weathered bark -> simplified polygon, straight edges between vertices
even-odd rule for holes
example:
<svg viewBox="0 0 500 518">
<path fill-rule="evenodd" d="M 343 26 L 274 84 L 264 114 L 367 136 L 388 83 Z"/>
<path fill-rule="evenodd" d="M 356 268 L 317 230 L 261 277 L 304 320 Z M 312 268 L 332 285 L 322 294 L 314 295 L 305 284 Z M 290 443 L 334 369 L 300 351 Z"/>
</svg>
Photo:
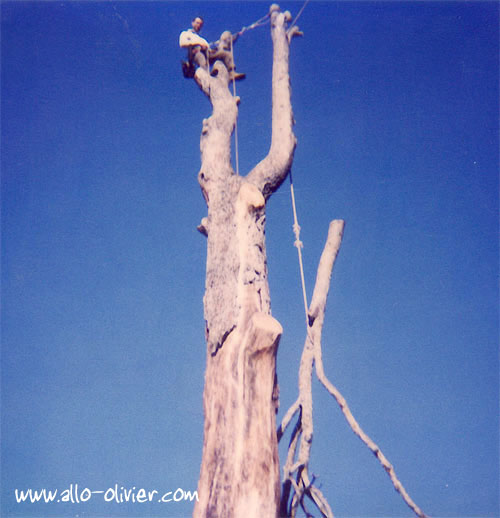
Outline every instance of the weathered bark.
<svg viewBox="0 0 500 518">
<path fill-rule="evenodd" d="M 204 305 L 206 326 L 207 358 L 204 397 L 205 425 L 202 463 L 198 489 L 199 500 L 194 509 L 194 517 L 260 517 L 272 518 L 278 514 L 280 486 L 279 467 L 273 394 L 275 386 L 276 354 L 282 330 L 280 324 L 271 316 L 265 245 L 265 202 L 286 178 L 291 166 L 295 145 L 288 70 L 289 43 L 286 28 L 290 13 L 281 13 L 278 6 L 273 5 L 270 12 L 273 47 L 273 83 L 272 142 L 268 155 L 245 178 L 236 174 L 230 164 L 230 139 L 236 123 L 239 99 L 232 96 L 228 88 L 228 73 L 221 61 L 215 64 L 216 77 L 199 68 L 194 78 L 212 103 L 213 113 L 203 124 L 201 143 L 202 166 L 199 175 L 199 182 L 208 207 L 208 214 L 199 229 L 207 236 L 207 263 Z"/>
</svg>

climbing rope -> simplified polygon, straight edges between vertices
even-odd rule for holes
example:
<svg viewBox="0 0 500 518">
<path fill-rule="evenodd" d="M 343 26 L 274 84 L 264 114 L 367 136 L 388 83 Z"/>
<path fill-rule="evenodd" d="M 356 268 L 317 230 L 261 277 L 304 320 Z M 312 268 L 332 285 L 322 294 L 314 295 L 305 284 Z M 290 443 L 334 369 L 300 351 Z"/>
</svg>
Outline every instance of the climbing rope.
<svg viewBox="0 0 500 518">
<path fill-rule="evenodd" d="M 308 308 L 306 288 L 305 281 L 303 265 L 302 254 L 303 243 L 300 239 L 300 232 L 301 228 L 298 221 L 294 192 L 292 174 L 290 170 L 290 186 L 292 205 L 294 221 L 293 226 L 293 231 L 295 236 L 295 240 L 294 245 L 297 249 L 298 253 L 299 265 L 302 288 L 306 322 L 307 326 L 309 321 L 308 316 Z"/>
<path fill-rule="evenodd" d="M 237 33 L 239 37 L 240 36 L 245 32 L 248 30 L 251 30 L 257 27 L 262 26 L 268 23 L 270 18 L 270 14 L 268 14 L 266 15 L 250 25 L 251 26 L 244 27 Z"/>
<path fill-rule="evenodd" d="M 309 330 L 309 322 L 308 309 L 307 296 L 304 272 L 302 254 L 303 243 L 300 239 L 300 231 L 301 229 L 298 221 L 293 184 L 292 172 L 290 170 L 290 186 L 292 206 L 294 219 L 293 230 L 295 237 L 294 245 L 297 249 L 303 297 L 306 322 L 307 329 Z M 305 0 L 305 1 L 295 18 L 289 26 L 288 32 L 293 28 L 310 0 Z"/>
<path fill-rule="evenodd" d="M 291 23 L 287 32 L 294 26 L 304 10 L 310 0 L 305 0 L 305 1 L 299 12 L 296 16 L 292 23 Z"/>
<path fill-rule="evenodd" d="M 269 21 L 270 17 L 270 14 L 266 15 L 250 25 L 242 27 L 236 34 L 238 37 L 244 34 L 246 31 L 255 29 L 255 28 L 266 25 Z M 217 45 L 219 40 L 209 43 L 210 48 Z"/>
</svg>

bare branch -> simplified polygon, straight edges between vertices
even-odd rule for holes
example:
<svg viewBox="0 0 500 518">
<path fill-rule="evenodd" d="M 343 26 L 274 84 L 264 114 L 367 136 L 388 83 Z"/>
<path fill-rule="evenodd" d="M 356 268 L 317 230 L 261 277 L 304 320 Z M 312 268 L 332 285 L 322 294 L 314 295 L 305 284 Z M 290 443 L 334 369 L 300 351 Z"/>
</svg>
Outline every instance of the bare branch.
<svg viewBox="0 0 500 518">
<path fill-rule="evenodd" d="M 296 446 L 296 441 L 293 441 L 293 454 L 288 454 L 284 470 L 284 482 L 290 481 L 295 490 L 289 512 L 289 516 L 294 516 L 298 506 L 302 505 L 304 494 L 309 496 L 324 517 L 329 518 L 333 516 L 331 509 L 320 491 L 309 481 L 308 466 L 313 437 L 312 392 L 312 375 L 315 358 L 315 340 L 320 340 L 324 316 L 324 312 L 332 268 L 340 246 L 344 222 L 336 219 L 330 223 L 327 241 L 319 264 L 317 278 L 309 313 L 315 308 L 313 317 L 309 316 L 309 324 L 299 369 L 299 395 L 297 400 L 284 417 L 283 421 L 286 426 L 298 403 L 301 409 L 301 417 L 300 422 L 301 432 L 298 459 L 294 462 Z M 297 471 L 297 484 L 294 484 L 293 475 Z"/>
<path fill-rule="evenodd" d="M 290 12 L 281 13 L 278 6 L 274 5 L 270 8 L 271 16 L 271 32 L 273 43 L 273 68 L 272 91 L 272 132 L 271 145 L 268 154 L 247 176 L 248 181 L 256 185 L 261 191 L 266 199 L 279 187 L 289 173 L 292 164 L 296 141 L 293 131 L 293 115 L 291 103 L 291 93 L 289 77 L 289 41 L 287 37 L 286 25 L 291 19 Z"/>
<path fill-rule="evenodd" d="M 279 441 L 285 432 L 288 426 L 292 419 L 299 410 L 300 409 L 299 400 L 297 399 L 289 409 L 283 418 L 281 423 L 277 431 L 278 441 Z"/>
<path fill-rule="evenodd" d="M 303 36 L 303 34 L 299 29 L 298 27 L 294 25 L 287 31 L 287 37 L 289 42 L 289 44 L 293 37 L 302 36 Z"/>
<path fill-rule="evenodd" d="M 419 508 L 411 498 L 397 477 L 393 467 L 379 448 L 362 429 L 352 414 L 345 399 L 335 386 L 328 380 L 324 373 L 321 355 L 321 349 L 319 345 L 316 360 L 316 370 L 318 378 L 327 390 L 335 399 L 339 405 L 351 429 L 374 454 L 389 476 L 395 489 L 401 496 L 406 503 L 418 517 L 422 518 L 426 517 L 425 513 Z"/>
<path fill-rule="evenodd" d="M 300 410 L 298 419 L 292 432 L 289 444 L 287 455 L 287 459 L 285 465 L 283 469 L 284 473 L 284 480 L 288 479 L 292 480 L 290 476 L 295 470 L 293 468 L 297 445 L 300 439 L 302 431 L 302 414 L 301 410 Z"/>
<path fill-rule="evenodd" d="M 339 250 L 342 238 L 345 223 L 341 220 L 333 220 L 330 224 L 326 243 L 318 267 L 315 286 L 309 309 L 309 326 L 321 334 L 322 327 L 333 266 Z M 316 326 L 313 325 L 316 319 L 320 319 Z"/>
<path fill-rule="evenodd" d="M 314 486 L 314 476 L 312 481 L 309 481 L 308 473 L 304 473 L 303 478 L 306 485 L 306 492 L 309 497 L 320 511 L 325 518 L 333 518 L 334 516 L 332 511 L 326 499 L 320 489 Z"/>
<path fill-rule="evenodd" d="M 333 220 L 330 225 L 327 240 L 319 263 L 314 291 L 309 310 L 308 320 L 309 325 L 299 375 L 299 401 L 303 409 L 302 430 L 311 430 L 310 441 L 304 440 L 306 434 L 302 434 L 298 461 L 289 470 L 289 476 L 298 469 L 302 486 L 292 500 L 297 506 L 305 491 L 309 495 L 324 517 L 334 516 L 327 502 L 321 493 L 308 478 L 308 466 L 312 437 L 312 424 L 307 421 L 312 418 L 312 413 L 308 410 L 307 405 L 313 405 L 310 400 L 311 370 L 313 363 L 316 367 L 316 373 L 319 380 L 338 403 L 351 429 L 375 455 L 389 476 L 395 489 L 402 497 L 405 502 L 418 517 L 422 518 L 426 516 L 411 498 L 397 477 L 393 467 L 378 447 L 361 428 L 353 416 L 345 399 L 334 385 L 329 381 L 324 372 L 322 359 L 321 336 L 328 293 L 333 266 L 340 247 L 344 226 L 344 222 L 340 220 Z M 291 412 L 293 405 L 286 416 Z"/>
<path fill-rule="evenodd" d="M 329 288 L 332 269 L 340 246 L 344 224 L 340 221 L 333 221 L 330 225 L 328 239 L 319 264 L 316 283 L 310 307 L 309 319 L 313 321 L 311 328 L 314 345 L 314 359 L 318 378 L 328 391 L 337 401 L 348 423 L 353 431 L 375 455 L 388 474 L 397 492 L 400 493 L 406 504 L 420 517 L 426 516 L 419 507 L 412 500 L 397 477 L 393 467 L 382 453 L 380 449 L 363 431 L 351 413 L 346 401 L 337 389 L 328 379 L 324 373 L 322 360 L 321 331 Z"/>
</svg>

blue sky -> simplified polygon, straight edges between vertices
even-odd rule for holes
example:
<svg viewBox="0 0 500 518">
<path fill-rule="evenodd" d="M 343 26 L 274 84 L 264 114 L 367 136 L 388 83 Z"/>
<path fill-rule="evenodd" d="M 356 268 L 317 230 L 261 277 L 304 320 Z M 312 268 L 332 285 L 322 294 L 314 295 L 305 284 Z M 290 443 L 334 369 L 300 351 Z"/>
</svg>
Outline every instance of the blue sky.
<svg viewBox="0 0 500 518">
<path fill-rule="evenodd" d="M 121 504 L 104 502 L 96 494 L 88 503 L 17 504 L 14 489 L 68 489 L 71 483 L 97 491 L 118 485 L 166 492 L 196 489 L 202 446 L 202 395 L 205 354 L 202 300 L 206 241 L 195 229 L 206 210 L 197 182 L 200 126 L 211 106 L 195 84 L 181 76 L 178 35 L 197 13 L 205 17 L 204 37 L 213 42 L 226 29 L 235 31 L 268 13 L 267 2 L 18 2 L 2 2 L 1 96 L 2 148 L 2 517 L 190 516 L 190 503 Z M 494 2 L 311 2 L 298 20 L 305 36 L 292 42 L 291 83 L 298 141 L 293 170 L 309 296 L 330 219 L 346 219 L 344 240 L 334 272 L 323 336 L 324 364 L 331 381 L 343 392 L 362 427 L 380 446 L 415 501 L 432 517 L 498 517 L 498 4 Z M 311 468 L 338 517 L 411 517 L 376 460 L 348 428 L 334 402 L 315 385 L 315 435 Z M 273 314 L 285 327 L 278 358 L 282 414 L 296 397 L 296 374 L 305 331 L 288 184 L 283 185 L 268 203 L 267 247 Z M 268 151 L 270 132 L 271 45 L 268 26 L 247 32 L 235 46 L 237 68 L 248 76 L 237 88 L 242 101 L 238 121 L 240 172 L 245 175 Z M 303 3 L 283 2 L 280 6 L 296 15 Z"/>
</svg>

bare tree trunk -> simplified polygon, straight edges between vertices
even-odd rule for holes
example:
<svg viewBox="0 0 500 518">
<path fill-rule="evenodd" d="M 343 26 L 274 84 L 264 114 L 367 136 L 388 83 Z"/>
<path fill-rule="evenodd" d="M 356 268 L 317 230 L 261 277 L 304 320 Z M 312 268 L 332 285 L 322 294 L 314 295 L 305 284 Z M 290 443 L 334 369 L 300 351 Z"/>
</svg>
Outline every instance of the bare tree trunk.
<svg viewBox="0 0 500 518">
<path fill-rule="evenodd" d="M 296 142 L 292 131 L 293 119 L 291 106 L 288 66 L 289 39 L 286 28 L 290 13 L 281 13 L 278 6 L 273 5 L 270 11 L 273 46 L 273 78 L 272 141 L 268 155 L 245 177 L 236 175 L 230 164 L 230 141 L 237 117 L 239 100 L 229 93 L 227 70 L 220 61 L 213 66 L 218 75 L 210 76 L 204 69 L 198 69 L 195 79 L 212 103 L 213 113 L 203 124 L 201 143 L 202 166 L 199 175 L 199 182 L 208 207 L 208 217 L 203 220 L 200 230 L 207 235 L 207 265 L 204 304 L 206 325 L 207 359 L 204 398 L 205 417 L 203 455 L 198 489 L 199 499 L 194 511 L 194 517 L 271 518 L 279 513 L 280 479 L 275 417 L 276 403 L 273 399 L 275 385 L 276 353 L 282 330 L 281 325 L 271 316 L 265 249 L 265 202 L 290 172 Z"/>
</svg>

